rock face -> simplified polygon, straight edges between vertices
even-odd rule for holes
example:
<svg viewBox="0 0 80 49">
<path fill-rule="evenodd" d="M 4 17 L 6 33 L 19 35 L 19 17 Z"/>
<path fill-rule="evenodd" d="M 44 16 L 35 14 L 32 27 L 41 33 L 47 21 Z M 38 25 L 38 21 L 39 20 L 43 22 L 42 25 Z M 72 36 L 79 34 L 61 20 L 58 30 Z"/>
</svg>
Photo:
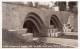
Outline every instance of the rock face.
<svg viewBox="0 0 80 49">
<path fill-rule="evenodd" d="M 62 31 L 62 27 L 64 26 L 61 26 L 65 23 L 67 23 L 68 19 L 68 15 L 69 17 L 70 13 L 63 11 L 53 11 L 49 9 L 45 9 L 39 8 L 29 7 L 28 5 L 28 7 L 23 5 L 17 4 L 13 4 L 5 2 L 7 3 L 4 3 L 3 1 L 2 6 L 2 14 L 3 12 L 2 16 L 3 14 L 2 18 L 3 16 L 2 21 L 3 22 L 2 25 L 3 23 L 2 27 L 3 29 L 7 29 L 10 30 L 10 29 L 14 30 L 19 29 L 28 28 L 28 32 L 30 29 L 32 33 L 33 31 L 33 33 L 38 35 L 41 36 L 47 36 L 48 34 L 48 29 L 50 25 L 50 23 L 51 17 L 54 23 L 58 28 L 61 32 Z"/>
</svg>

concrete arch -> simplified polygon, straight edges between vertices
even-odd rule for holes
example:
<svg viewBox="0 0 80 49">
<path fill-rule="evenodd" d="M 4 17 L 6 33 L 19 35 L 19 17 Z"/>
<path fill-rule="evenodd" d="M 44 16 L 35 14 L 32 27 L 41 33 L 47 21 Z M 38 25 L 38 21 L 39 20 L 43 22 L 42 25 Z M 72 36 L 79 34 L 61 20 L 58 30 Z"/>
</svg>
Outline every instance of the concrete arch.
<svg viewBox="0 0 80 49">
<path fill-rule="evenodd" d="M 61 31 L 62 31 L 62 27 L 63 28 L 61 23 L 59 19 L 56 15 L 52 15 L 50 18 L 50 22 L 51 24 L 51 20 L 53 24 Z"/>
<path fill-rule="evenodd" d="M 36 33 L 34 32 L 40 33 L 40 30 L 37 23 L 32 19 L 27 19 L 24 23 L 24 24 L 23 28 L 27 28 L 29 33 Z M 34 31 L 34 29 L 35 29 L 35 30 Z"/>
<path fill-rule="evenodd" d="M 40 15 L 39 17 L 36 13 L 30 12 L 27 16 L 24 23 L 23 28 L 27 28 L 28 27 L 29 30 L 29 27 L 27 26 L 26 25 L 30 25 L 28 24 L 26 24 L 30 22 L 30 24 L 31 27 L 35 29 L 34 33 L 35 32 L 38 32 L 39 35 L 44 32 L 45 25 L 44 24 L 40 17 Z M 31 26 L 32 23 L 34 25 Z M 33 27 L 33 26 L 34 26 L 35 27 Z M 37 34 L 38 33 L 36 33 L 36 34 Z"/>
</svg>

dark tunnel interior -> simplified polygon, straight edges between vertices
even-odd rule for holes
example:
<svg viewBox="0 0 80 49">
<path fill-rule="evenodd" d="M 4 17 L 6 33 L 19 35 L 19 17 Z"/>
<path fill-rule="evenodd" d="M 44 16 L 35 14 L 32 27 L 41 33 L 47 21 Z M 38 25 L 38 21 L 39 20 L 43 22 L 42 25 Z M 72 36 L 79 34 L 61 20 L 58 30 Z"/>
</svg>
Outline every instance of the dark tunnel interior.
<svg viewBox="0 0 80 49">
<path fill-rule="evenodd" d="M 37 36 L 37 35 L 39 32 L 37 28 L 33 22 L 29 20 L 24 23 L 23 28 L 27 28 L 27 30 L 28 28 L 27 33 L 33 33 L 33 36 Z"/>
</svg>

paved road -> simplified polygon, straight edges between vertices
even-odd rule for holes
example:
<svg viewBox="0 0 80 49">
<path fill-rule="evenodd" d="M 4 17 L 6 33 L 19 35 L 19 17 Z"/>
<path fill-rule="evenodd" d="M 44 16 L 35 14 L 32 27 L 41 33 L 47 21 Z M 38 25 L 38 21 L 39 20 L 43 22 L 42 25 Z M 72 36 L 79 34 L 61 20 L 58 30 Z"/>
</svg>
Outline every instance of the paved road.
<svg viewBox="0 0 80 49">
<path fill-rule="evenodd" d="M 72 39 L 59 38 L 53 38 L 49 37 L 51 38 L 47 37 L 44 37 L 46 40 L 46 43 L 53 43 L 60 44 L 65 46 L 76 47 L 78 46 L 78 40 Z M 43 37 L 42 37 L 42 38 L 43 38 Z"/>
<path fill-rule="evenodd" d="M 48 46 L 55 48 L 66 48 L 73 47 L 77 47 L 77 46 L 78 42 L 77 44 L 78 40 L 76 39 L 70 39 L 62 38 L 58 38 L 44 37 L 39 37 L 39 39 L 35 41 L 35 38 L 34 41 L 30 42 L 24 42 L 26 41 L 19 39 L 21 38 L 17 38 L 17 35 L 13 33 L 9 32 L 11 33 L 3 31 L 2 37 L 4 37 L 2 39 L 3 43 L 2 41 L 3 46 L 2 44 L 3 48 L 5 46 L 18 46 L 18 47 L 31 45 L 32 46 L 40 46 L 38 45 L 46 47 L 45 46 L 47 47 Z"/>
</svg>

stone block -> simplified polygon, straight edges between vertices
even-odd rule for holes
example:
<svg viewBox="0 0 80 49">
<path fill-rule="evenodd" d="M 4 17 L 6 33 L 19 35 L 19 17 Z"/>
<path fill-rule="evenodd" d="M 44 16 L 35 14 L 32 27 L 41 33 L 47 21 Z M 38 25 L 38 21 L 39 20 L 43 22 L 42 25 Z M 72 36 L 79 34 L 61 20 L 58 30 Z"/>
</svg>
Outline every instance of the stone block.
<svg viewBox="0 0 80 49">
<path fill-rule="evenodd" d="M 27 29 L 14 29 L 16 30 L 12 29 L 7 31 L 9 31 L 9 32 L 14 34 L 19 38 L 21 38 L 21 35 L 27 32 Z"/>
<path fill-rule="evenodd" d="M 12 32 L 19 34 L 22 34 L 27 32 L 27 29 L 11 29 L 7 31 Z"/>
<path fill-rule="evenodd" d="M 22 34 L 27 33 L 27 29 L 18 29 L 16 30 L 18 34 Z"/>
<path fill-rule="evenodd" d="M 21 35 L 21 39 L 26 40 L 24 41 L 29 42 L 33 41 L 33 33 L 26 33 Z"/>
</svg>

